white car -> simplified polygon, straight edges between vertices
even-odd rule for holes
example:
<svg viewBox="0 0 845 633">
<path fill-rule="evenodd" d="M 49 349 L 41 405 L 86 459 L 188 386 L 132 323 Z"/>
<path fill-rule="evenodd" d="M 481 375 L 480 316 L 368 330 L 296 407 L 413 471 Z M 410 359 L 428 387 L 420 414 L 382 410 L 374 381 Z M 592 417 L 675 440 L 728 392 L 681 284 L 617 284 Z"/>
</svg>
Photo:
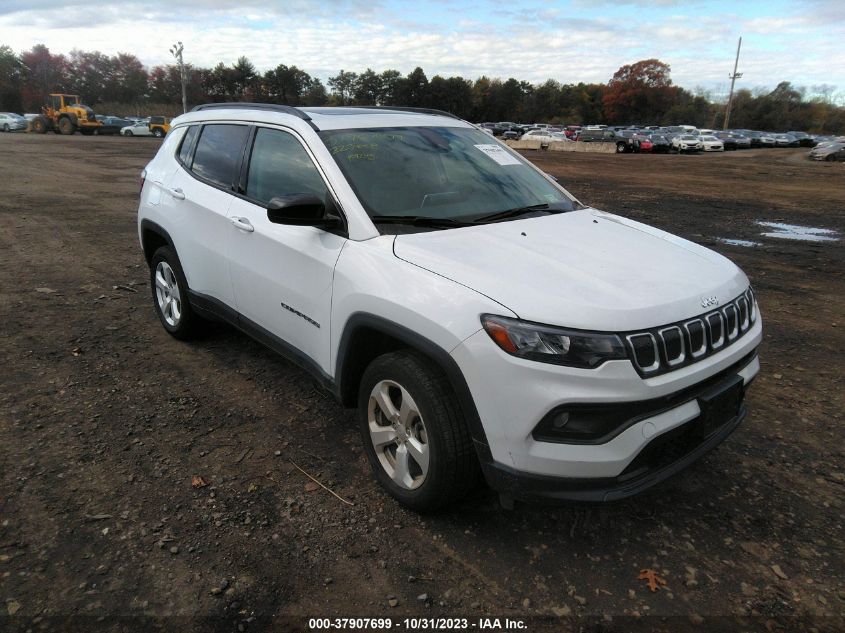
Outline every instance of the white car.
<svg viewBox="0 0 845 633">
<path fill-rule="evenodd" d="M 719 152 L 724 151 L 724 144 L 721 140 L 714 136 L 708 135 L 703 135 L 698 137 L 701 144 L 701 149 L 706 152 Z"/>
<path fill-rule="evenodd" d="M 683 134 L 672 138 L 670 148 L 680 153 L 689 152 L 697 152 L 702 150 L 702 143 L 699 137 L 691 134 Z"/>
<path fill-rule="evenodd" d="M 0 112 L 0 131 L 5 132 L 9 132 L 26 130 L 28 126 L 27 120 L 23 117 L 17 114 L 8 112 Z"/>
<path fill-rule="evenodd" d="M 521 140 L 538 140 L 544 143 L 559 142 L 572 142 L 563 133 L 557 132 L 552 132 L 545 129 L 531 129 L 524 133 L 520 139 Z"/>
<path fill-rule="evenodd" d="M 138 121 L 132 125 L 121 128 L 120 134 L 124 136 L 154 136 L 150 130 L 148 121 Z"/>
<path fill-rule="evenodd" d="M 484 477 L 508 505 L 514 500 L 613 500 L 639 493 L 687 466 L 724 440 L 745 418 L 744 392 L 758 371 L 762 323 L 748 278 L 735 264 L 716 252 L 641 223 L 585 206 L 525 158 L 463 120 L 431 110 L 212 104 L 176 118 L 160 149 L 143 172 L 137 223 L 140 241 L 149 269 L 153 303 L 162 327 L 177 339 L 190 339 L 205 318 L 227 321 L 308 370 L 343 405 L 355 409 L 366 455 L 380 484 L 400 502 L 419 511 L 431 511 L 462 498 Z"/>
</svg>

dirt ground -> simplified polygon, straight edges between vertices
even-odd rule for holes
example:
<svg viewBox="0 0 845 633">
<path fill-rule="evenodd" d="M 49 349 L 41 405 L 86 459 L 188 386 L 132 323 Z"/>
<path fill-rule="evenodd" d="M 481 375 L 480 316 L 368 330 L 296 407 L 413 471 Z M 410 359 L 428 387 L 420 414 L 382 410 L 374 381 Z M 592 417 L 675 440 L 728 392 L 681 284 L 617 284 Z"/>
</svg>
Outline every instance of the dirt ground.
<svg viewBox="0 0 845 633">
<path fill-rule="evenodd" d="M 749 393 L 750 415 L 737 432 L 703 461 L 645 495 L 618 504 L 501 509 L 494 494 L 483 490 L 449 513 L 423 518 L 398 506 L 374 484 L 351 413 L 342 409 L 302 371 L 232 329 L 221 327 L 197 344 L 171 340 L 156 320 L 136 231 L 138 175 L 160 143 L 149 138 L 0 135 L 0 615 L 0 630 L 91 630 L 101 627 L 129 630 L 305 630 L 305 624 L 277 618 L 451 616 L 523 619 L 528 629 L 592 631 L 845 630 L 843 355 L 845 348 L 845 258 L 842 241 L 808 242 L 766 237 L 757 221 L 785 222 L 845 232 L 845 164 L 809 163 L 805 150 L 752 150 L 721 155 L 673 156 L 525 153 L 586 203 L 656 225 L 722 252 L 744 267 L 756 289 L 765 323 L 761 373 Z M 667 584 L 652 594 L 638 575 L 645 568 L 655 569 Z M 354 505 L 349 505 L 311 482 L 297 465 Z M 718 238 L 753 240 L 753 247 L 727 245 Z M 209 485 L 191 487 L 195 475 Z"/>
</svg>

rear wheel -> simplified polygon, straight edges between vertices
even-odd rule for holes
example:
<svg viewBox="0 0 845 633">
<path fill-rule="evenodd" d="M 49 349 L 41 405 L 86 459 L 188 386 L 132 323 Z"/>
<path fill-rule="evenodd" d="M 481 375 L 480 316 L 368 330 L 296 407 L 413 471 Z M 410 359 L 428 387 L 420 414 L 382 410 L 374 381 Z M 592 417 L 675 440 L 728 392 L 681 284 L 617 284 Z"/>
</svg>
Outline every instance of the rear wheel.
<svg viewBox="0 0 845 633">
<path fill-rule="evenodd" d="M 3 129 L 4 132 L 8 133 L 10 132 L 10 128 L 9 124 L 4 124 Z"/>
<path fill-rule="evenodd" d="M 40 115 L 33 119 L 31 124 L 32 130 L 36 133 L 41 134 L 45 134 L 47 131 L 49 126 L 46 117 Z"/>
<path fill-rule="evenodd" d="M 616 146 L 616 153 L 625 153 L 626 149 L 626 148 L 625 144 L 619 143 Z"/>
<path fill-rule="evenodd" d="M 150 262 L 150 282 L 153 300 L 156 311 L 163 326 L 174 338 L 185 340 L 195 337 L 201 329 L 202 319 L 194 313 L 188 300 L 188 286 L 178 258 L 173 250 L 167 245 L 156 250 Z"/>
<path fill-rule="evenodd" d="M 161 138 L 165 136 L 164 131 L 160 128 L 154 128 L 153 132 L 152 130 L 152 135 L 157 138 Z"/>
<path fill-rule="evenodd" d="M 480 470 L 472 442 L 455 395 L 449 383 L 437 366 L 425 357 L 408 349 L 383 355 L 374 360 L 366 370 L 360 385 L 358 405 L 360 429 L 367 455 L 379 483 L 399 502 L 419 512 L 435 511 L 459 500 L 475 487 L 480 479 Z"/>
<path fill-rule="evenodd" d="M 72 135 L 77 131 L 77 127 L 72 120 L 68 117 L 64 117 L 59 120 L 58 127 L 61 134 L 66 135 Z"/>
</svg>

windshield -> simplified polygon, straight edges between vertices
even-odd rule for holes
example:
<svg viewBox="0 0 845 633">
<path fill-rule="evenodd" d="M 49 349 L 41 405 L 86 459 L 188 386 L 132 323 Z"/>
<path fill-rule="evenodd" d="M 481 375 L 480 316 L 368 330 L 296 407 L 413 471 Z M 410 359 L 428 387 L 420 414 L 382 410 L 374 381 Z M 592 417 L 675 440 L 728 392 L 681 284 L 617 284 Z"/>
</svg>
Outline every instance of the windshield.
<svg viewBox="0 0 845 633">
<path fill-rule="evenodd" d="M 469 221 L 505 211 L 541 205 L 553 206 L 555 211 L 571 210 L 579 205 L 516 154 L 491 139 L 489 135 L 475 129 L 440 127 L 408 127 L 323 131 L 319 133 L 370 217 L 395 216 Z"/>
</svg>

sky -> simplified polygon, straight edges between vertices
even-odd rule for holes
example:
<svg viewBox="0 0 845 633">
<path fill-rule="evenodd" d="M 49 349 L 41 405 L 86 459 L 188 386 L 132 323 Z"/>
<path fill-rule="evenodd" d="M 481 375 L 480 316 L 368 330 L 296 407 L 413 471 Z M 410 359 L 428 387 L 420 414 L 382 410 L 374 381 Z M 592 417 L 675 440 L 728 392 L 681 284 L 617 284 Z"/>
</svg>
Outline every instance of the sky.
<svg viewBox="0 0 845 633">
<path fill-rule="evenodd" d="M 702 88 L 717 97 L 727 93 L 739 36 L 743 38 L 737 87 L 772 88 L 782 80 L 809 88 L 825 84 L 845 95 L 845 0 L 568 0 L 559 2 L 455 0 L 417 1 L 387 0 L 147 0 L 143 2 L 97 0 L 0 0 L 0 42 L 19 52 L 41 42 L 58 54 L 75 49 L 134 53 L 147 66 L 173 62 L 168 50 L 175 41 L 183 41 L 185 61 L 201 67 L 233 62 L 245 54 L 261 72 L 282 63 L 297 66 L 324 80 L 341 69 L 354 71 L 396 69 L 406 73 L 420 65 L 428 75 L 516 78 L 536 83 L 552 78 L 562 82 L 606 82 L 620 66 L 653 57 L 671 65 L 673 82 L 691 90 Z"/>
</svg>

